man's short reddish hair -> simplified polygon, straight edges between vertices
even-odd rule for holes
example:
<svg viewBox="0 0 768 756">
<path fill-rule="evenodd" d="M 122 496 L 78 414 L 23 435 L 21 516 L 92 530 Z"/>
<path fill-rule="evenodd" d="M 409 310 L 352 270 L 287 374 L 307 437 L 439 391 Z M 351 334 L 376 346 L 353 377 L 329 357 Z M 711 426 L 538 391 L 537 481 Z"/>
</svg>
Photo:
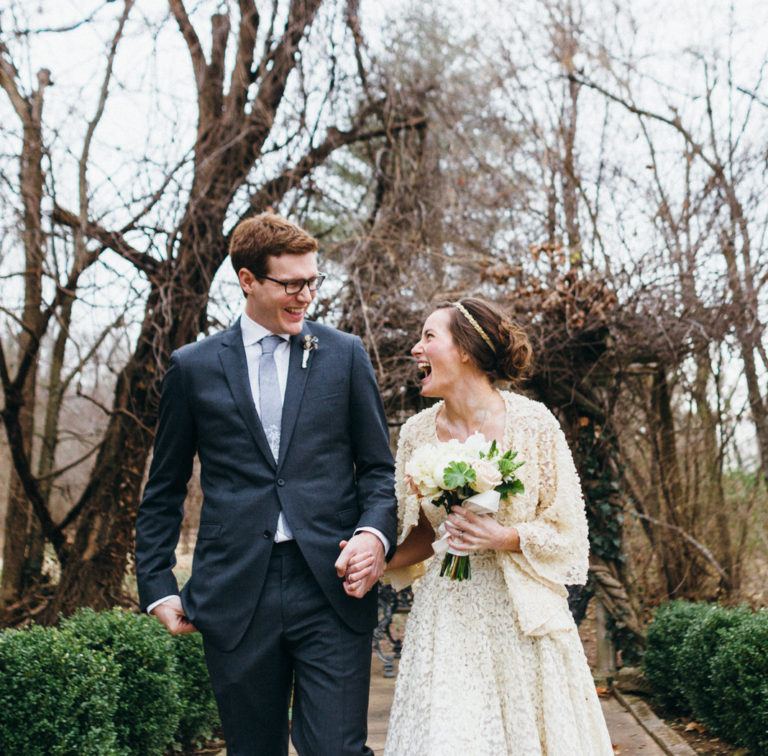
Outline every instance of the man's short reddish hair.
<svg viewBox="0 0 768 756">
<path fill-rule="evenodd" d="M 267 275 L 269 256 L 279 257 L 284 254 L 299 255 L 318 251 L 318 243 L 316 239 L 295 224 L 273 213 L 265 212 L 243 221 L 232 232 L 229 248 L 230 259 L 236 272 L 245 267 L 256 277 Z"/>
</svg>

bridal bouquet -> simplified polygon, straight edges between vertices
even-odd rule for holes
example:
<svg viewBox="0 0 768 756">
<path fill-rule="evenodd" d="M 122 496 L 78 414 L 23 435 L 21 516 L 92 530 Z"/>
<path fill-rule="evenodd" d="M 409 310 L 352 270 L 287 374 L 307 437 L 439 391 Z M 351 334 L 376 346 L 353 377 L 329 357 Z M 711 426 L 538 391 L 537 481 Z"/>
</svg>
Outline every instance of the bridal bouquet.
<svg viewBox="0 0 768 756">
<path fill-rule="evenodd" d="M 496 514 L 501 499 L 523 492 L 524 486 L 515 473 L 524 463 L 516 461 L 517 452 L 510 450 L 500 451 L 495 440 L 490 444 L 479 432 L 462 442 L 455 440 L 424 445 L 416 449 L 406 465 L 405 472 L 418 496 L 446 509 L 449 515 L 452 507 L 459 504 L 478 514 Z M 440 574 L 455 580 L 471 579 L 470 559 L 468 555 L 449 546 L 445 525 L 441 524 L 438 530 L 439 539 L 432 546 L 437 555 L 444 555 Z"/>
</svg>

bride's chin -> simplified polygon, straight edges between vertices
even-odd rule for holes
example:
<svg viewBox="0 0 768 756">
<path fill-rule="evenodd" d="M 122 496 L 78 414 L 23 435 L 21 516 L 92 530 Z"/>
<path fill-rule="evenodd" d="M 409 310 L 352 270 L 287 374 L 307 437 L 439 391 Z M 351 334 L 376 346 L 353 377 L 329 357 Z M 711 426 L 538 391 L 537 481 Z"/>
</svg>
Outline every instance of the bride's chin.
<svg viewBox="0 0 768 756">
<path fill-rule="evenodd" d="M 430 384 L 430 382 L 425 384 L 421 384 L 420 389 L 420 395 L 424 397 L 440 397 L 439 393 L 436 393 Z"/>
</svg>

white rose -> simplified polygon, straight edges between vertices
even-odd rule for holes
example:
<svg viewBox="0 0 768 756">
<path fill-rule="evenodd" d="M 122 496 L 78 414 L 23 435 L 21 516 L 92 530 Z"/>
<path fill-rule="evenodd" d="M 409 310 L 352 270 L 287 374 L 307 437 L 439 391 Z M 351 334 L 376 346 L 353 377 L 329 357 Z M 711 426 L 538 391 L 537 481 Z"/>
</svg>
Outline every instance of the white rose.
<svg viewBox="0 0 768 756">
<path fill-rule="evenodd" d="M 476 432 L 466 439 L 464 443 L 463 442 L 464 453 L 473 459 L 478 459 L 481 452 L 487 454 L 490 447 L 490 443 L 480 432 Z"/>
<path fill-rule="evenodd" d="M 453 450 L 448 448 L 438 450 L 432 461 L 432 474 L 436 484 L 442 488 L 445 488 L 444 474 L 445 470 L 451 462 L 460 461 L 460 456 Z"/>
<path fill-rule="evenodd" d="M 432 497 L 441 492 L 433 472 L 435 449 L 435 445 L 425 445 L 415 450 L 405 467 L 405 474 L 410 477 L 422 497 Z"/>
<path fill-rule="evenodd" d="M 502 477 L 496 464 L 487 460 L 477 460 L 472 466 L 476 473 L 476 478 L 475 482 L 471 484 L 471 488 L 480 494 L 491 490 L 502 483 Z"/>
</svg>

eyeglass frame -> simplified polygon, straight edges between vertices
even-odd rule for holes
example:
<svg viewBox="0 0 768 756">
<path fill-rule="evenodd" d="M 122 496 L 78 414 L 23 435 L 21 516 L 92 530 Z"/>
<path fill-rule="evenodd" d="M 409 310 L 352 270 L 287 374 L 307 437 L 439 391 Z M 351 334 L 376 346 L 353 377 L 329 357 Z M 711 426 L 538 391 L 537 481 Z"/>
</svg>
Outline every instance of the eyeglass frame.
<svg viewBox="0 0 768 756">
<path fill-rule="evenodd" d="M 254 278 L 268 280 L 277 283 L 283 286 L 287 296 L 295 296 L 301 293 L 306 285 L 309 292 L 317 292 L 327 277 L 325 274 L 319 274 L 309 279 L 300 279 L 285 281 L 264 275 L 253 276 Z M 295 291 L 289 292 L 288 287 L 292 284 L 297 285 L 301 282 L 301 286 Z M 309 285 L 312 280 L 316 282 L 314 289 Z"/>
</svg>

